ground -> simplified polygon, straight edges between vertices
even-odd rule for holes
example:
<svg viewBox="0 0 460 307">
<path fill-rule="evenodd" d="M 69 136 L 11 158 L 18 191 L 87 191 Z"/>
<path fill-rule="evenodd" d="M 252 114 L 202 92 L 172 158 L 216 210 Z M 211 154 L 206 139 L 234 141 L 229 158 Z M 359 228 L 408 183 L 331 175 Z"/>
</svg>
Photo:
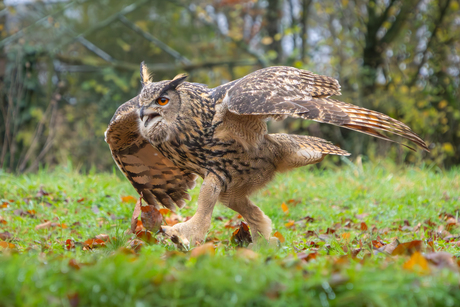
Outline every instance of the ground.
<svg viewBox="0 0 460 307">
<path fill-rule="evenodd" d="M 265 306 L 270 305 L 293 306 L 451 306 L 460 304 L 459 275 L 457 261 L 460 251 L 458 213 L 460 206 L 460 169 L 442 170 L 434 166 L 397 166 L 389 162 L 361 164 L 348 160 L 340 166 L 309 167 L 278 176 L 273 182 L 252 198 L 273 221 L 274 230 L 283 242 L 280 249 L 263 246 L 255 251 L 235 245 L 238 235 L 231 237 L 242 223 L 237 214 L 221 206 L 216 207 L 207 244 L 186 252 L 179 251 L 167 241 L 157 240 L 144 231 L 137 232 L 147 243 L 128 233 L 137 195 L 127 180 L 115 168 L 112 174 L 88 172 L 83 174 L 68 166 L 52 170 L 42 169 L 39 173 L 17 176 L 0 172 L 0 306 L 87 306 L 91 305 L 132 306 Z M 173 223 L 192 215 L 195 208 L 198 191 L 197 187 L 186 209 L 174 213 L 163 211 L 165 222 Z"/>
</svg>

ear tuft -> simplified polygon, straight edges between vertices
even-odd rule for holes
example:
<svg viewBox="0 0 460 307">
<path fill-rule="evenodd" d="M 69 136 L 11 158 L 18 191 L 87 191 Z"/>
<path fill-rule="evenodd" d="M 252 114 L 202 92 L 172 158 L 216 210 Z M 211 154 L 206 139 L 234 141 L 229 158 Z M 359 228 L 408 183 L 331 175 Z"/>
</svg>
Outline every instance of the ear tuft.
<svg viewBox="0 0 460 307">
<path fill-rule="evenodd" d="M 153 74 L 149 72 L 148 68 L 144 61 L 143 61 L 140 66 L 140 71 L 141 83 L 143 87 L 148 84 L 153 82 L 152 80 Z"/>
<path fill-rule="evenodd" d="M 171 88 L 175 88 L 176 87 L 180 84 L 185 81 L 185 79 L 189 76 L 185 73 L 183 73 L 176 76 L 175 76 L 173 80 L 171 80 L 170 85 Z"/>
</svg>

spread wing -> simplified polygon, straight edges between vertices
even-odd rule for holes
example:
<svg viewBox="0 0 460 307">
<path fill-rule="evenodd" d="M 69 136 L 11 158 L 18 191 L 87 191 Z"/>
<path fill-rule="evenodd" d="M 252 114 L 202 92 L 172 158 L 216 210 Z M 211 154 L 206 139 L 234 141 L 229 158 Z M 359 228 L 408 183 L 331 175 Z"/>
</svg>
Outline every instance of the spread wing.
<svg viewBox="0 0 460 307">
<path fill-rule="evenodd" d="M 281 66 L 267 68 L 256 71 L 240 79 L 226 85 L 216 88 L 216 97 L 222 97 L 220 110 L 226 109 L 234 114 L 243 115 L 257 115 L 278 117 L 282 115 L 312 120 L 335 125 L 357 131 L 383 139 L 396 142 L 380 132 L 381 131 L 396 134 L 413 142 L 424 150 L 429 151 L 426 143 L 405 124 L 381 113 L 329 98 L 333 95 L 340 95 L 340 86 L 337 80 L 329 77 L 317 75 L 307 71 L 294 68 Z"/>
<path fill-rule="evenodd" d="M 160 204 L 174 211 L 175 207 L 174 204 L 181 208 L 185 205 L 184 199 L 190 200 L 190 196 L 186 193 L 187 189 L 192 189 L 195 185 L 196 174 L 190 173 L 186 173 L 179 169 L 138 133 L 138 116 L 137 111 L 138 97 L 135 97 L 118 108 L 110 123 L 106 132 L 106 141 L 109 145 L 114 159 L 120 169 L 130 181 L 140 195 L 142 192 L 143 197 L 150 205 L 154 205 L 158 208 Z"/>
</svg>

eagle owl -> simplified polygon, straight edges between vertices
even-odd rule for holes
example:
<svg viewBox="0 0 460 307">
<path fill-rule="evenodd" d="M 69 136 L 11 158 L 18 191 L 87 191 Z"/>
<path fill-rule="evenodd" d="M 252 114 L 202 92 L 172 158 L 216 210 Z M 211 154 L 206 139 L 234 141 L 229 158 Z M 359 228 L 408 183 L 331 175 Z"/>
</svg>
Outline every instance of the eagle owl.
<svg viewBox="0 0 460 307">
<path fill-rule="evenodd" d="M 153 82 L 146 66 L 142 62 L 141 67 L 142 90 L 139 95 L 120 106 L 115 113 L 106 132 L 106 141 L 109 145 L 115 162 L 146 202 L 157 207 L 161 205 L 173 210 L 177 207 L 182 208 L 190 197 L 186 190 L 194 188 L 197 175 L 203 178 L 196 212 L 190 220 L 170 227 L 163 226 L 164 233 L 183 245 L 194 244 L 203 240 L 210 226 L 213 209 L 218 201 L 241 215 L 249 225 L 254 240 L 271 239 L 271 220 L 249 199 L 249 195 L 267 184 L 277 172 L 283 172 L 297 167 L 320 162 L 327 154 L 348 156 L 349 153 L 320 138 L 310 136 L 283 134 L 268 134 L 266 121 L 271 120 L 280 120 L 290 117 L 306 119 L 336 125 L 390 141 L 388 137 L 379 131 L 390 132 L 409 140 L 428 152 L 425 142 L 405 124 L 381 113 L 329 98 L 341 94 L 338 80 L 291 67 L 270 67 L 256 71 L 242 78 L 211 89 L 202 84 L 185 82 L 186 74 L 177 75 L 173 80 Z"/>
</svg>

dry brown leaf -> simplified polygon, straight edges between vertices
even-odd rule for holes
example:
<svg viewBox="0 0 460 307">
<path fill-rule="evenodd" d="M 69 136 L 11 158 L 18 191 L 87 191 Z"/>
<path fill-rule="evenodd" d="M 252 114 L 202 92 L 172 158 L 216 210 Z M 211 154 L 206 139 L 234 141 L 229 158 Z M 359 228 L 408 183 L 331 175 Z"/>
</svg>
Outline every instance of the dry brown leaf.
<svg viewBox="0 0 460 307">
<path fill-rule="evenodd" d="M 395 248 L 391 254 L 392 255 L 411 255 L 416 252 L 420 252 L 422 251 L 423 243 L 421 240 L 415 240 L 413 241 L 408 242 L 404 243 L 401 243 Z"/>
<path fill-rule="evenodd" d="M 458 267 L 457 265 L 456 258 L 451 254 L 447 252 L 444 252 L 440 251 L 442 252 L 437 252 L 429 253 L 424 256 L 429 262 L 439 268 L 445 268 L 445 267 L 455 271 L 458 271 Z"/>
<path fill-rule="evenodd" d="M 69 266 L 77 270 L 78 270 L 82 267 L 81 266 L 75 259 L 70 259 L 68 263 Z"/>
<path fill-rule="evenodd" d="M 383 251 L 389 254 L 392 254 L 393 252 L 397 247 L 400 243 L 396 238 L 394 241 L 389 244 L 385 245 L 383 249 Z"/>
<path fill-rule="evenodd" d="M 131 231 L 132 233 L 136 233 L 136 228 L 138 224 L 138 218 L 141 212 L 142 199 L 142 195 L 138 200 L 133 211 L 131 222 Z"/>
<path fill-rule="evenodd" d="M 71 293 L 67 294 L 68 302 L 69 300 L 69 305 L 72 307 L 78 307 L 80 303 L 80 299 L 78 294 L 76 291 L 75 293 Z"/>
<path fill-rule="evenodd" d="M 67 239 L 65 243 L 65 246 L 66 250 L 70 250 L 74 248 L 75 248 L 75 242 L 74 244 L 73 240 L 69 239 Z"/>
<path fill-rule="evenodd" d="M 284 237 L 280 232 L 276 231 L 273 235 L 275 237 L 279 239 L 280 243 L 284 243 L 285 242 L 285 238 Z"/>
<path fill-rule="evenodd" d="M 361 222 L 360 226 L 360 230 L 363 231 L 367 231 L 368 229 L 368 227 L 366 223 L 365 222 Z"/>
<path fill-rule="evenodd" d="M 103 240 L 99 239 L 89 239 L 84 242 L 83 243 L 83 247 L 87 249 L 85 250 L 101 247 L 105 247 L 106 245 L 106 244 Z"/>
<path fill-rule="evenodd" d="M 36 226 L 35 229 L 35 230 L 46 229 L 52 227 L 52 224 L 54 224 L 50 221 L 43 223 Z"/>
<path fill-rule="evenodd" d="M 371 242 L 372 246 L 374 249 L 378 249 L 384 246 L 385 244 L 379 240 L 372 240 Z"/>
<path fill-rule="evenodd" d="M 412 255 L 408 261 L 403 264 L 403 269 L 417 272 L 418 273 L 424 275 L 429 273 L 430 269 L 428 265 L 428 262 L 419 251 L 415 251 Z"/>
<path fill-rule="evenodd" d="M 5 240 L 10 240 L 12 237 L 11 233 L 8 232 L 8 231 L 4 231 L 6 232 L 0 233 L 0 240 L 7 241 Z"/>
<path fill-rule="evenodd" d="M 137 238 L 142 240 L 146 242 L 151 244 L 155 244 L 159 242 L 158 241 L 155 237 L 153 237 L 151 232 L 141 230 L 143 231 L 138 231 L 136 232 L 136 236 Z"/>
<path fill-rule="evenodd" d="M 163 219 L 163 217 L 159 210 L 157 209 L 152 205 L 147 205 L 145 206 L 141 206 L 141 220 L 144 227 L 148 230 L 154 233 L 155 233 L 160 229 Z"/>
<path fill-rule="evenodd" d="M 238 229 L 234 231 L 232 235 L 230 240 L 232 243 L 237 245 L 241 247 L 246 246 L 250 243 L 252 243 L 252 238 L 249 229 L 248 225 L 243 221 L 241 221 L 240 226 Z"/>
<path fill-rule="evenodd" d="M 304 261 L 309 262 L 311 260 L 316 259 L 319 255 L 317 252 L 307 254 L 303 252 L 300 253 L 297 253 L 297 258 Z"/>
<path fill-rule="evenodd" d="M 128 242 L 128 247 L 135 251 L 135 252 L 139 252 L 140 250 L 145 244 L 144 242 L 138 239 L 133 239 Z"/>
<path fill-rule="evenodd" d="M 259 256 L 259 254 L 249 249 L 245 248 L 238 248 L 236 254 L 238 256 L 242 258 L 253 260 L 258 258 Z"/>
<path fill-rule="evenodd" d="M 213 256 L 215 253 L 214 244 L 210 242 L 196 247 L 191 251 L 191 257 L 192 257 L 196 258 L 200 256 L 205 255 Z"/>
<path fill-rule="evenodd" d="M 99 239 L 103 241 L 108 241 L 109 239 L 109 235 L 105 234 L 100 234 L 94 237 L 97 239 Z"/>
<path fill-rule="evenodd" d="M 360 220 L 362 220 L 366 217 L 370 215 L 369 213 L 364 213 L 356 215 L 356 218 Z"/>
</svg>

